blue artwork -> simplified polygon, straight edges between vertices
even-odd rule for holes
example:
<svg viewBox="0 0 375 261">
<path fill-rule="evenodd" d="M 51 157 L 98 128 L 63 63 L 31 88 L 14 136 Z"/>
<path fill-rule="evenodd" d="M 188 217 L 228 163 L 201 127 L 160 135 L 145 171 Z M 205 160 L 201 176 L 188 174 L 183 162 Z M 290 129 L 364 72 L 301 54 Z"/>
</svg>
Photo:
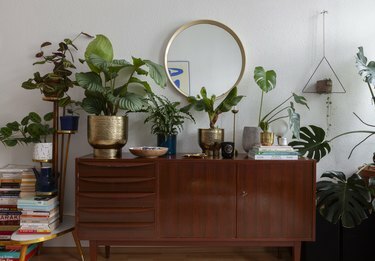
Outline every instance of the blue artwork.
<svg viewBox="0 0 375 261">
<path fill-rule="evenodd" d="M 174 84 L 181 92 L 187 95 L 190 95 L 190 83 L 189 66 L 189 62 L 187 61 L 168 61 L 168 73 Z"/>
</svg>

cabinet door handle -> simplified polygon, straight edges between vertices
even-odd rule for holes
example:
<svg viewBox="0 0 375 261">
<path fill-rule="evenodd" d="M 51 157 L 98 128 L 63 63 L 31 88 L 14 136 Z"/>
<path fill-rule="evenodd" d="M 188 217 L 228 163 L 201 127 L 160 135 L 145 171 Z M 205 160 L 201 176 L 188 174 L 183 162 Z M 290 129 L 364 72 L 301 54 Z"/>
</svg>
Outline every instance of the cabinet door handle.
<svg viewBox="0 0 375 261">
<path fill-rule="evenodd" d="M 245 191 L 242 191 L 241 196 L 243 197 L 245 197 L 249 194 Z"/>
</svg>

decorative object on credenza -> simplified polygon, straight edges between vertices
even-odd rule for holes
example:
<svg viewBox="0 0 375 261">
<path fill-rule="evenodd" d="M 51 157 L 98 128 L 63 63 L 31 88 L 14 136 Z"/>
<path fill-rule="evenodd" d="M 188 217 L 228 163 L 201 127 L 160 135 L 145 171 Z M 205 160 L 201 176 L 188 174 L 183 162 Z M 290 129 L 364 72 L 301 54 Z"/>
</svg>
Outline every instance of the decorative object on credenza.
<svg viewBox="0 0 375 261">
<path fill-rule="evenodd" d="M 245 126 L 243 130 L 242 141 L 242 146 L 245 152 L 248 153 L 251 149 L 253 146 L 261 144 L 260 143 L 260 137 L 261 129 L 258 127 Z"/>
<path fill-rule="evenodd" d="M 303 105 L 309 108 L 306 102 L 306 100 L 303 96 L 299 96 L 294 93 L 278 105 L 273 109 L 263 116 L 262 114 L 264 94 L 272 90 L 276 87 L 276 72 L 272 70 L 266 71 L 263 67 L 259 66 L 254 69 L 254 79 L 257 84 L 261 90 L 262 93 L 261 96 L 259 114 L 259 126 L 262 130 L 260 137 L 262 145 L 269 146 L 273 144 L 273 134 L 270 130 L 270 124 L 278 120 L 285 118 L 289 118 L 289 127 L 292 131 L 294 136 L 299 140 L 300 119 L 300 115 L 295 112 L 294 103 L 291 101 L 289 105 L 286 105 L 287 102 L 293 98 L 296 103 Z M 281 114 L 286 112 L 288 115 Z"/>
<path fill-rule="evenodd" d="M 172 155 L 176 154 L 177 135 L 183 128 L 183 124 L 186 119 L 193 121 L 195 123 L 193 116 L 189 112 L 187 107 L 179 108 L 180 102 L 171 102 L 167 97 L 163 96 L 158 96 L 153 93 L 148 93 L 148 106 L 144 110 L 148 115 L 144 121 L 144 123 L 152 123 L 151 129 L 151 133 L 157 135 L 157 146 L 164 147 L 168 147 L 168 155 Z"/>
<path fill-rule="evenodd" d="M 239 111 L 237 107 L 235 106 L 234 106 L 231 111 L 233 114 L 233 141 L 234 145 L 233 143 L 234 156 L 236 156 L 237 155 L 236 144 L 235 138 L 236 134 L 236 115 Z"/>
<path fill-rule="evenodd" d="M 153 158 L 161 156 L 166 154 L 168 150 L 168 148 L 166 147 L 157 147 L 147 146 L 143 146 L 141 147 L 130 147 L 129 150 L 131 153 L 139 157 Z"/>
<path fill-rule="evenodd" d="M 138 75 L 149 75 L 157 85 L 164 87 L 166 84 L 167 78 L 163 67 L 151 61 L 133 57 L 132 63 L 122 59 L 120 60 L 114 59 L 112 44 L 106 36 L 102 35 L 97 35 L 88 45 L 85 52 L 85 60 L 91 71 L 76 74 L 76 78 L 77 84 L 85 90 L 85 97 L 82 101 L 82 107 L 86 112 L 96 115 L 88 118 L 88 135 L 89 143 L 95 142 L 94 155 L 98 157 L 102 157 L 115 158 L 120 156 L 122 147 L 125 146 L 127 134 L 127 116 L 117 116 L 121 111 L 130 112 L 141 111 L 147 104 L 143 94 L 152 91 L 149 83 L 143 79 L 141 80 L 136 77 Z M 112 123 L 117 127 L 126 127 L 123 129 L 110 130 L 108 125 L 98 125 L 97 122 L 103 122 L 105 117 L 114 117 L 106 121 Z M 91 127 L 98 127 L 93 131 Z M 148 72 L 143 68 L 148 67 Z M 123 77 L 123 74 L 127 74 L 127 77 Z M 110 135 L 106 135 L 109 129 Z M 111 147 L 106 146 L 111 143 Z"/>
<path fill-rule="evenodd" d="M 212 94 L 210 98 L 208 98 L 206 90 L 203 86 L 200 91 L 200 95 L 195 96 L 190 96 L 187 98 L 189 103 L 186 107 L 188 109 L 193 108 L 198 111 L 204 111 L 208 113 L 209 123 L 210 129 L 199 129 L 198 141 L 203 153 L 217 157 L 219 154 L 221 144 L 224 140 L 224 129 L 217 128 L 215 125 L 218 119 L 219 115 L 230 110 L 239 103 L 244 96 L 237 95 L 237 87 L 232 88 L 223 100 L 215 109 L 214 106 L 216 100 L 216 96 Z"/>
<path fill-rule="evenodd" d="M 223 158 L 226 159 L 230 159 L 234 157 L 235 153 L 235 143 L 233 142 L 222 142 L 221 145 L 221 153 Z"/>
</svg>

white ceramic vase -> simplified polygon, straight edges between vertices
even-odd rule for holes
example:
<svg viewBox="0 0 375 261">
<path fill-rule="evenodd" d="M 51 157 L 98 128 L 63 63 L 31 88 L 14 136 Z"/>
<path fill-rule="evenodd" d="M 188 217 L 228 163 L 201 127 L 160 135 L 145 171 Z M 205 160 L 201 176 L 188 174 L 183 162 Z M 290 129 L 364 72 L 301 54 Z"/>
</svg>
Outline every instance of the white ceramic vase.
<svg viewBox="0 0 375 261">
<path fill-rule="evenodd" d="M 36 143 L 34 146 L 33 155 L 33 159 L 36 160 L 51 160 L 52 158 L 53 153 L 52 144 L 51 142 L 47 143 Z"/>
</svg>

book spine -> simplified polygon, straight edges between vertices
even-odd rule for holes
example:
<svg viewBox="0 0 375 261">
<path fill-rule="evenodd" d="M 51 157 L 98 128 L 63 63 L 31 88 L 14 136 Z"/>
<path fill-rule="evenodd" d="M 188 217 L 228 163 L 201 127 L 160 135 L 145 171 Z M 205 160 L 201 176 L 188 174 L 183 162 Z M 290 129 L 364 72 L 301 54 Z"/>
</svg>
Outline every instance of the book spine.
<svg viewBox="0 0 375 261">
<path fill-rule="evenodd" d="M 298 158 L 298 156 L 296 155 L 248 155 L 252 158 L 262 160 L 279 160 L 277 159 L 284 160 L 297 160 Z"/>
</svg>

